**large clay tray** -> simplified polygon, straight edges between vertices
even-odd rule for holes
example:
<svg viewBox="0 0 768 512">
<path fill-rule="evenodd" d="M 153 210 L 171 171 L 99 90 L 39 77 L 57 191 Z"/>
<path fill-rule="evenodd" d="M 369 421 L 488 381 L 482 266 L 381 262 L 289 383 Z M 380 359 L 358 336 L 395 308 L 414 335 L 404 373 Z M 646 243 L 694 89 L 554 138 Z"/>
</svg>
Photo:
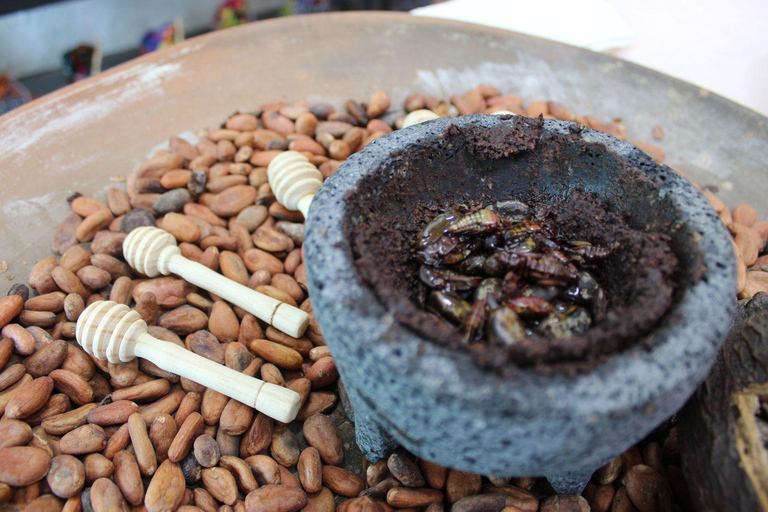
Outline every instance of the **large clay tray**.
<svg viewBox="0 0 768 512">
<path fill-rule="evenodd" d="M 215 126 L 236 109 L 251 110 L 262 102 L 274 100 L 323 99 L 342 105 L 349 97 L 364 101 L 378 88 L 389 91 L 397 108 L 408 93 L 415 91 L 447 98 L 484 82 L 527 99 L 558 100 L 575 113 L 590 114 L 604 121 L 622 117 L 631 140 L 651 141 L 651 128 L 661 124 L 667 136 L 660 144 L 667 153 L 667 162 L 702 184 L 732 183 L 733 191 L 723 191 L 721 197 L 733 206 L 740 201 L 754 203 L 763 218 L 768 214 L 768 180 L 763 179 L 768 168 L 768 119 L 706 90 L 609 56 L 511 32 L 470 24 L 411 16 L 406 14 L 373 12 L 325 14 L 269 20 L 206 35 L 141 58 L 37 100 L 0 118 L 0 261 L 8 264 L 7 284 L 24 281 L 33 262 L 49 254 L 50 236 L 69 209 L 64 199 L 74 191 L 95 195 L 114 184 L 109 177 L 130 174 L 157 144 L 180 132 Z"/>
<path fill-rule="evenodd" d="M 322 99 L 340 106 L 350 97 L 364 102 L 377 88 L 389 91 L 397 108 L 408 93 L 416 91 L 447 98 L 484 82 L 523 96 L 525 100 L 558 100 L 577 114 L 590 114 L 605 122 L 621 116 L 632 140 L 651 141 L 651 128 L 661 124 L 667 136 L 659 145 L 666 151 L 668 162 L 702 184 L 718 185 L 730 180 L 734 189 L 719 194 L 732 206 L 739 202 L 753 202 L 763 218 L 768 217 L 768 180 L 762 179 L 768 169 L 768 128 L 765 117 L 707 91 L 619 59 L 515 33 L 475 25 L 389 13 L 344 13 L 277 19 L 213 33 L 149 55 L 35 101 L 0 118 L 0 272 L 0 292 L 4 295 L 13 283 L 25 282 L 30 268 L 38 258 L 50 256 L 50 237 L 69 209 L 65 200 L 73 191 L 99 196 L 109 186 L 123 186 L 116 178 L 126 178 L 157 145 L 182 132 L 216 126 L 234 110 L 252 111 L 259 103 L 275 100 Z M 358 472 L 362 466 L 351 425 L 338 408 L 334 413 L 347 446 L 344 466 Z"/>
</svg>

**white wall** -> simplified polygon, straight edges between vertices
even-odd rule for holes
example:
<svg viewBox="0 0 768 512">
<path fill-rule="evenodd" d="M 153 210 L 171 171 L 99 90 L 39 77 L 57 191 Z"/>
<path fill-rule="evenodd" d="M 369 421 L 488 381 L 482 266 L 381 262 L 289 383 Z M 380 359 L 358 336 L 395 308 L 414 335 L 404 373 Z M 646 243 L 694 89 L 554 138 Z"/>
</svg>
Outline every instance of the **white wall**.
<svg viewBox="0 0 768 512">
<path fill-rule="evenodd" d="M 630 46 L 615 53 L 619 56 L 704 87 L 768 116 L 768 1 L 764 0 L 654 0 L 611 0 L 621 15 L 636 35 Z"/>
<path fill-rule="evenodd" d="M 63 54 L 79 44 L 100 41 L 105 55 L 137 48 L 145 32 L 177 17 L 183 18 L 187 32 L 212 27 L 216 8 L 222 0 L 72 0 L 14 13 L 0 17 L 0 72 L 7 71 L 18 77 L 59 68 Z M 261 12 L 277 9 L 285 4 L 286 0 L 249 0 L 251 18 Z"/>
</svg>

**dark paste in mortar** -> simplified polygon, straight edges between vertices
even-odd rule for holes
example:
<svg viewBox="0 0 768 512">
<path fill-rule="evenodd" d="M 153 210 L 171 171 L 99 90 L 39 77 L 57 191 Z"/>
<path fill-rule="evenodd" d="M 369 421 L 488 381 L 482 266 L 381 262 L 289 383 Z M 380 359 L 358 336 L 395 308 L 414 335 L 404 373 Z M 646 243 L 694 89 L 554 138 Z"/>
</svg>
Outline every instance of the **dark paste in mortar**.
<svg viewBox="0 0 768 512">
<path fill-rule="evenodd" d="M 561 183 L 563 173 L 602 173 L 601 166 L 614 166 L 607 186 L 621 186 L 622 180 L 641 178 L 598 144 L 591 144 L 574 135 L 544 141 L 535 123 L 526 123 L 504 133 L 494 132 L 483 138 L 448 132 L 436 145 L 416 148 L 406 155 L 396 155 L 376 174 L 362 182 L 348 199 L 351 215 L 347 222 L 359 275 L 400 322 L 435 344 L 471 352 L 480 366 L 504 373 L 509 366 L 586 371 L 611 354 L 627 349 L 652 330 L 674 302 L 677 261 L 663 226 L 638 226 L 621 208 L 634 208 L 631 196 L 607 205 L 598 198 L 599 190 L 585 190 Z M 475 208 L 510 199 L 519 200 L 539 209 L 567 239 L 588 241 L 595 245 L 608 246 L 618 242 L 618 248 L 591 271 L 606 293 L 607 307 L 606 317 L 592 326 L 586 333 L 561 340 L 532 336 L 511 346 L 494 346 L 485 339 L 467 345 L 458 328 L 425 309 L 426 286 L 418 279 L 419 262 L 414 258 L 416 234 L 437 214 L 460 205 Z M 648 181 L 646 193 L 653 193 L 655 185 Z"/>
</svg>

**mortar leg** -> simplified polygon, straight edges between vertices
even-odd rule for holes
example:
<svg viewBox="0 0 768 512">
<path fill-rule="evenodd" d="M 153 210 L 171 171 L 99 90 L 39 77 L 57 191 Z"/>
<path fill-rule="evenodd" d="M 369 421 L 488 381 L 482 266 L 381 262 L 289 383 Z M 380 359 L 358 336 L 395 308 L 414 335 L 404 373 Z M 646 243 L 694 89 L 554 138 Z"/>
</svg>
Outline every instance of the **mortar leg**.
<svg viewBox="0 0 768 512">
<path fill-rule="evenodd" d="M 375 416 L 363 400 L 356 396 L 352 393 L 348 393 L 351 404 L 354 408 L 353 414 L 357 443 L 366 459 L 370 462 L 375 462 L 387 456 L 397 448 L 399 444 L 374 418 Z"/>
<path fill-rule="evenodd" d="M 580 495 L 586 486 L 595 470 L 582 470 L 553 475 L 547 475 L 547 479 L 558 494 L 571 494 Z"/>
</svg>

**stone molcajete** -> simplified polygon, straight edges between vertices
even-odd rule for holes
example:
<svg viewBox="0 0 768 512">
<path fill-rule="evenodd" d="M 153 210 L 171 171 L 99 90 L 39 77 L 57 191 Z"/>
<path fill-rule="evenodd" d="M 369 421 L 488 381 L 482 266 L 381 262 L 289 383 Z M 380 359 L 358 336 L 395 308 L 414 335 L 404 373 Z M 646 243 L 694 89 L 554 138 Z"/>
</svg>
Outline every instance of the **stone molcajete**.
<svg viewBox="0 0 768 512">
<path fill-rule="evenodd" d="M 313 307 L 335 359 L 354 409 L 358 443 L 369 460 L 377 460 L 400 444 L 417 455 L 435 463 L 475 473 L 502 476 L 547 476 L 558 492 L 579 492 L 594 470 L 629 447 L 680 408 L 708 372 L 728 328 L 734 305 L 736 273 L 731 238 L 704 197 L 686 180 L 667 167 L 659 166 L 637 148 L 603 133 L 562 122 L 509 116 L 466 116 L 415 125 L 379 139 L 346 161 L 314 198 L 307 223 L 306 257 Z M 678 263 L 674 276 L 674 302 L 650 332 L 610 350 L 585 351 L 590 360 L 526 366 L 507 365 L 501 372 L 482 368 L 468 351 L 448 348 L 430 341 L 422 320 L 429 314 L 414 302 L 410 284 L 418 281 L 418 267 L 410 257 L 415 233 L 441 209 L 512 199 L 530 203 L 562 203 L 576 191 L 592 194 L 635 229 L 665 232 Z M 357 227 L 388 226 L 382 240 L 354 238 Z M 385 247 L 400 258 L 384 258 L 385 250 L 359 250 L 364 245 Z M 372 279 L 370 269 L 381 268 Z"/>
</svg>

